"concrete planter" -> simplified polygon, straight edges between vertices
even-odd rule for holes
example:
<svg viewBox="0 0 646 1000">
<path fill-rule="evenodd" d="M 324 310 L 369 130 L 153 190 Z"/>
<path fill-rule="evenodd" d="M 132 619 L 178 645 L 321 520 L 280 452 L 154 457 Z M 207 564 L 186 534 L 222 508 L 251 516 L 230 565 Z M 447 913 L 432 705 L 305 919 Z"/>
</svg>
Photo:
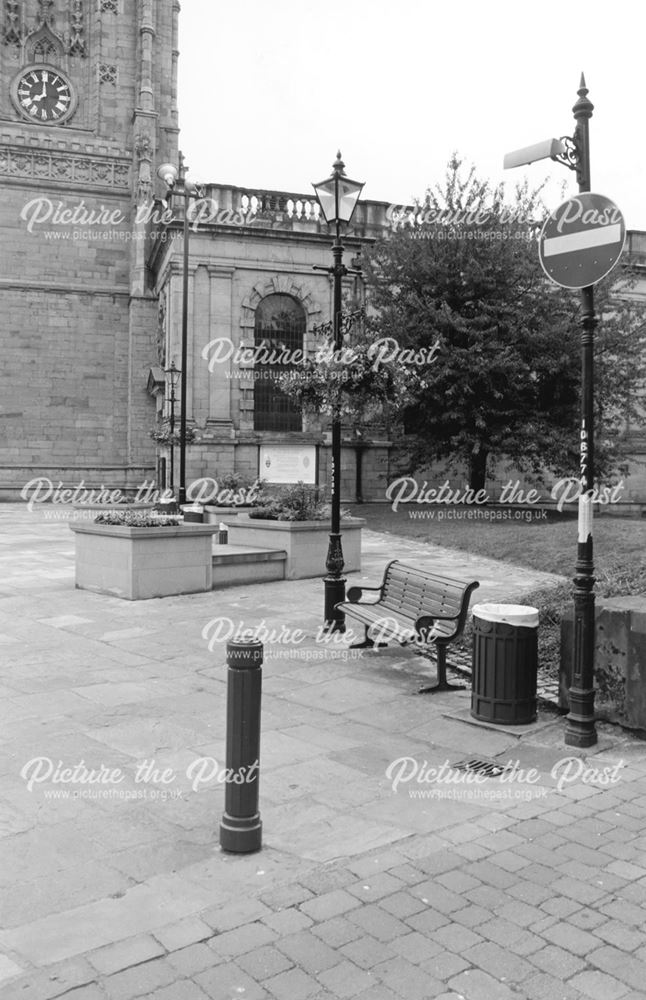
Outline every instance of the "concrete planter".
<svg viewBox="0 0 646 1000">
<path fill-rule="evenodd" d="M 71 523 L 70 527 L 76 536 L 76 587 L 131 600 L 136 600 L 207 591 L 212 588 L 212 536 L 218 527 L 201 524 L 186 524 L 174 527 L 133 527 L 78 523 Z"/>
<path fill-rule="evenodd" d="M 324 575 L 330 528 L 329 521 L 281 521 L 247 518 L 228 518 L 223 518 L 229 527 L 229 544 L 286 551 L 285 579 L 298 579 Z M 361 530 L 365 523 L 363 519 L 348 519 L 341 522 L 342 544 L 346 572 L 360 571 L 361 567 Z"/>
</svg>

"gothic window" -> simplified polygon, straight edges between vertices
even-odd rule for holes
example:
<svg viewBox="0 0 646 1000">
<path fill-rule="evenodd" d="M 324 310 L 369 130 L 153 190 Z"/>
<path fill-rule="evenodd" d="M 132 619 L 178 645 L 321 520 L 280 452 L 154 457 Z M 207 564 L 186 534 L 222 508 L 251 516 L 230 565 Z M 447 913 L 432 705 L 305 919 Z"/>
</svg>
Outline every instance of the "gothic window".
<svg viewBox="0 0 646 1000">
<path fill-rule="evenodd" d="M 302 431 L 302 419 L 300 411 L 278 387 L 277 380 L 280 375 L 294 368 L 302 356 L 306 323 L 305 313 L 301 305 L 291 296 L 283 294 L 270 294 L 260 301 L 255 314 L 255 326 L 254 429 L 258 431 Z"/>
<path fill-rule="evenodd" d="M 60 38 L 50 28 L 51 13 L 42 13 L 40 27 L 28 37 L 26 55 L 29 62 L 38 63 L 60 63 L 63 52 L 63 48 Z"/>
<path fill-rule="evenodd" d="M 45 38 L 41 38 L 36 44 L 33 51 L 33 60 L 36 62 L 55 62 L 57 58 L 58 53 L 56 45 Z"/>
</svg>

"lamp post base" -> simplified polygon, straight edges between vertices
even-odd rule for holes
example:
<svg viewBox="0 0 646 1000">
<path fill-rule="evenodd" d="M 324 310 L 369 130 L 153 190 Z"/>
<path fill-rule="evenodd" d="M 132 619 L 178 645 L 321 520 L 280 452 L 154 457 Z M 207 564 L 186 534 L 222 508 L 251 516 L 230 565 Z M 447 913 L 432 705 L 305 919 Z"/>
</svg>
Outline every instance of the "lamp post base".
<svg viewBox="0 0 646 1000">
<path fill-rule="evenodd" d="M 336 605 L 345 601 L 345 587 L 346 581 L 345 577 L 328 576 L 324 578 L 324 611 L 325 623 L 324 627 L 326 632 L 339 632 L 344 633 L 346 628 L 345 623 L 345 615 L 343 610 L 336 608 Z"/>
<path fill-rule="evenodd" d="M 571 710 L 566 719 L 566 726 L 564 736 L 565 745 L 581 748 L 587 748 L 597 744 L 598 738 L 595 725 L 593 701 L 594 691 L 578 690 L 570 688 L 569 695 Z"/>
<path fill-rule="evenodd" d="M 596 733 L 591 733 L 584 731 L 566 729 L 564 740 L 565 745 L 580 748 L 588 748 L 597 744 L 598 740 Z"/>
</svg>

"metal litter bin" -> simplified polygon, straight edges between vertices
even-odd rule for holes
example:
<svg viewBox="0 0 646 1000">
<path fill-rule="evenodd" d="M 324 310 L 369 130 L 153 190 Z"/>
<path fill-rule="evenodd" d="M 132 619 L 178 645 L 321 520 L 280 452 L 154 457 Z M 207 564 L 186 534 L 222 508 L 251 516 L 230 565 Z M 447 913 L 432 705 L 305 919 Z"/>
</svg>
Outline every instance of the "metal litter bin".
<svg viewBox="0 0 646 1000">
<path fill-rule="evenodd" d="M 203 506 L 195 504 L 193 505 L 184 505 L 182 508 L 182 515 L 183 513 L 185 523 L 203 523 Z"/>
<path fill-rule="evenodd" d="M 536 719 L 537 709 L 536 693 L 538 661 L 537 645 L 538 635 L 538 610 L 534 607 L 491 603 L 476 605 L 473 609 L 473 646 L 471 715 L 477 719 L 504 725 L 518 725 L 530 723 Z"/>
</svg>

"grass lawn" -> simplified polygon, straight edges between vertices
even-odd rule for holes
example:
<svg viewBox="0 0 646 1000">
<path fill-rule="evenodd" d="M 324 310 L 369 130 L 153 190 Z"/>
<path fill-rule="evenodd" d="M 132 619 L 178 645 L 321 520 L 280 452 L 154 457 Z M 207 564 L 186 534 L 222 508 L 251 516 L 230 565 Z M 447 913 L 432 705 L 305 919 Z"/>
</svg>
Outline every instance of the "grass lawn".
<svg viewBox="0 0 646 1000">
<path fill-rule="evenodd" d="M 447 517 L 446 512 L 474 510 L 466 507 L 446 507 L 444 519 L 438 519 L 437 509 L 433 518 L 416 519 L 409 516 L 413 505 L 401 506 L 395 513 L 388 504 L 366 504 L 352 506 L 352 513 L 365 519 L 369 529 L 418 539 L 424 542 L 452 548 L 567 577 L 563 585 L 518 597 L 519 603 L 535 606 L 539 611 L 539 673 L 550 679 L 557 679 L 560 656 L 561 619 L 573 606 L 573 583 L 577 551 L 577 517 L 549 513 L 547 520 L 526 521 L 521 519 L 491 520 Z M 646 594 L 646 521 L 601 515 L 593 523 L 595 574 L 595 592 L 598 598 L 639 594 Z M 459 644 L 465 652 L 471 648 L 471 627 L 469 623 Z M 415 505 L 420 511 L 433 509 L 431 505 Z"/>
<path fill-rule="evenodd" d="M 352 513 L 365 519 L 370 530 L 387 532 L 512 563 L 534 569 L 572 577 L 575 570 L 577 543 L 577 517 L 549 513 L 547 520 L 528 522 L 521 520 L 448 519 L 447 515 L 485 512 L 464 507 L 435 508 L 431 505 L 401 505 L 395 513 L 389 504 L 365 504 L 352 506 Z M 595 572 L 601 586 L 606 576 L 643 576 L 642 590 L 646 590 L 646 521 L 603 515 L 596 518 L 593 525 Z M 414 507 L 419 512 L 434 511 L 434 519 L 415 519 L 410 517 Z M 438 513 L 445 514 L 444 519 L 438 520 Z"/>
</svg>

